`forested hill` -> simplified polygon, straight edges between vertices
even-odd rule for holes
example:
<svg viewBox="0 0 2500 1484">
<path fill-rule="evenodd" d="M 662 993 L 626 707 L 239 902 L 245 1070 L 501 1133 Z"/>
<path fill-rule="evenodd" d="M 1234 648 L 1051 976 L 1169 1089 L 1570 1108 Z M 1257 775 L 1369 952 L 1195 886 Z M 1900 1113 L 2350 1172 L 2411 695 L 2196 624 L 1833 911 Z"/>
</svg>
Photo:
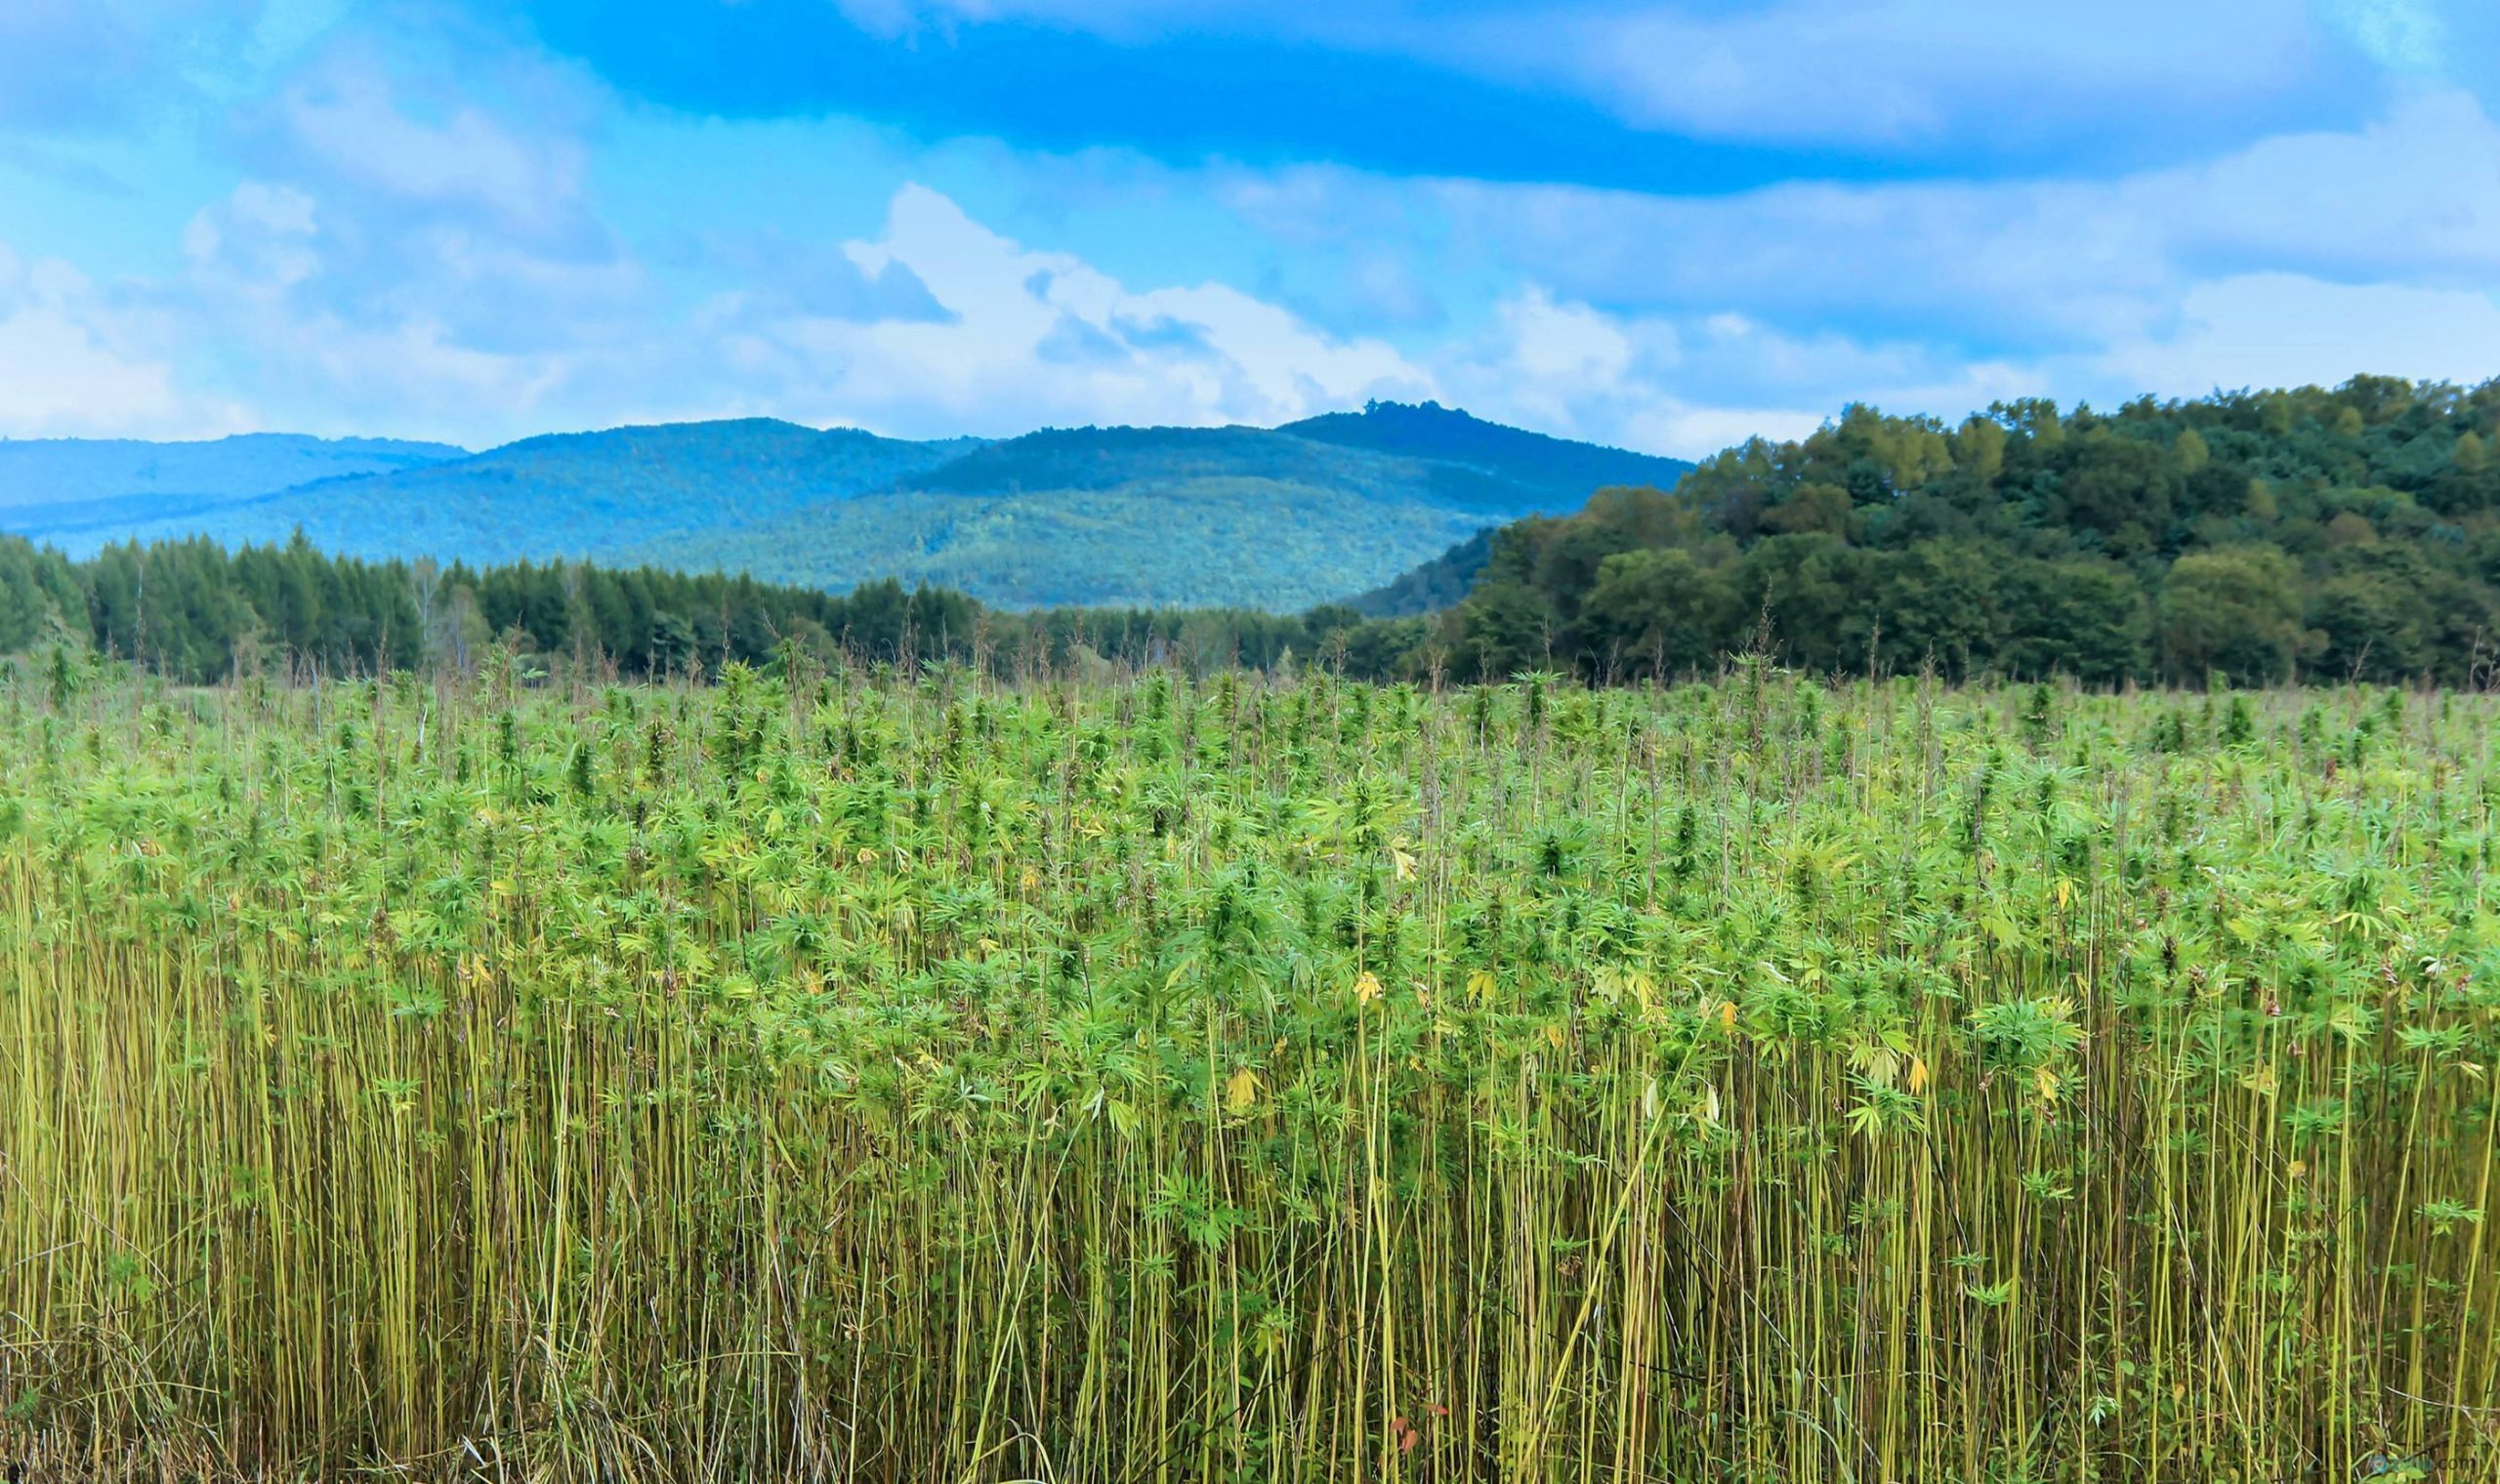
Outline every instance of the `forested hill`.
<svg viewBox="0 0 2500 1484">
<path fill-rule="evenodd" d="M 264 494 L 320 479 L 414 468 L 468 457 L 468 450 L 453 445 L 382 438 L 324 438 L 285 433 L 251 433 L 210 440 L 156 442 L 127 439 L 0 439 L 0 508 L 73 504 L 119 497 L 201 498 L 220 499 Z"/>
<path fill-rule="evenodd" d="M 860 497 L 817 504 L 733 531 L 708 532 L 635 547 L 618 555 L 656 565 L 737 570 L 777 582 L 837 588 L 887 577 L 958 589 L 996 606 L 1239 606 L 1290 612 L 1376 585 L 1458 540 L 1523 515 L 1574 511 L 1601 485 L 1678 474 L 1688 466 L 1619 450 L 1540 437 L 1441 410 L 1376 406 L 1311 437 L 1304 423 L 1273 431 L 1247 427 L 1050 429 L 983 446 Z M 1378 419 L 1397 424 L 1370 441 L 1353 435 Z"/>
<path fill-rule="evenodd" d="M 115 541 L 165 542 L 202 534 L 228 546 L 282 544 L 297 532 L 333 555 L 487 564 L 562 557 L 615 565 L 743 572 L 771 582 L 839 591 L 882 578 L 955 588 L 994 605 L 1241 605 L 1290 611 L 1377 585 L 1469 535 L 1525 515 L 1574 511 L 1602 484 L 1671 480 L 1688 465 L 1503 428 L 1444 408 L 1379 405 L 1288 428 L 1096 428 L 1047 430 L 1005 440 L 906 441 L 760 419 L 635 428 L 532 438 L 482 454 L 278 488 L 262 483 L 210 496 L 55 499 L 0 511 L 0 527 L 83 557 Z"/>
<path fill-rule="evenodd" d="M 211 504 L 127 501 L 102 512 L 67 506 L 21 513 L 0 510 L 0 526 L 83 556 L 112 541 L 154 541 L 205 535 L 230 546 L 281 544 L 300 531 L 322 551 L 372 557 L 403 556 L 484 564 L 557 556 L 606 555 L 646 543 L 730 529 L 832 499 L 854 495 L 933 468 L 978 445 L 977 439 L 920 442 L 888 439 L 850 429 L 818 430 L 772 419 L 742 419 L 540 435 L 479 454 L 256 490 Z"/>
<path fill-rule="evenodd" d="M 1643 454 L 1551 436 L 1485 421 L 1437 403 L 1405 404 L 1374 401 L 1360 413 L 1331 413 L 1285 425 L 1276 431 L 1311 440 L 1463 466 L 1515 484 L 1542 491 L 1558 508 L 1574 509 L 1597 487 L 1639 483 L 1669 486 L 1694 466 L 1689 461 Z"/>
<path fill-rule="evenodd" d="M 39 530 L 63 546 L 76 546 L 91 529 L 128 535 L 146 522 L 201 513 L 322 480 L 402 472 L 469 457 L 469 451 L 452 445 L 381 438 L 326 438 L 281 433 L 252 433 L 211 440 L 155 442 L 124 439 L 0 439 L 0 530 Z"/>
<path fill-rule="evenodd" d="M 1710 459 L 1672 490 L 1612 490 L 1573 516 L 1517 522 L 1489 538 L 1463 600 L 1429 620 L 1406 620 L 1395 649 L 1438 651 L 1455 674 L 1496 676 L 1551 667 L 1620 678 L 1702 671 L 1767 636 L 1784 661 L 1813 671 L 2074 676 L 2086 681 L 2320 679 L 2487 682 L 2500 635 L 2500 380 L 2469 390 L 2362 376 L 2336 388 L 2224 393 L 2188 401 L 2136 400 L 2109 414 L 2035 400 L 2000 405 L 1954 426 L 1855 407 L 1801 442 L 1753 441 Z M 1447 593 L 1458 552 L 1408 579 L 1409 590 Z"/>
</svg>

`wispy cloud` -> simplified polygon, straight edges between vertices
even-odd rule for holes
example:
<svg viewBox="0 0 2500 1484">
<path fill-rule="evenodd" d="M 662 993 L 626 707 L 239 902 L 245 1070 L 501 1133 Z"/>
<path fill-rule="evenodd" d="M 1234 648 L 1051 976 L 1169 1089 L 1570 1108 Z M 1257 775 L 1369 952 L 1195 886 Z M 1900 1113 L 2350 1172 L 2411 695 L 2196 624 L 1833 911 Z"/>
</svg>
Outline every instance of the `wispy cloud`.
<svg viewBox="0 0 2500 1484">
<path fill-rule="evenodd" d="M 2435 74 L 2445 71 L 2448 34 L 2441 16 L 2425 0 L 2324 0 L 2321 9 L 2330 21 L 2380 65 L 2406 73 Z"/>
<path fill-rule="evenodd" d="M 114 435 L 197 436 L 225 433 L 247 426 L 245 410 L 184 387 L 171 356 L 164 326 L 146 313 L 116 305 L 68 264 L 56 260 L 27 261 L 0 243 L 0 429 L 19 436 L 82 436 Z"/>
<path fill-rule="evenodd" d="M 901 274 L 921 284 L 945 314 L 877 318 L 800 312 L 732 296 L 712 307 L 715 329 L 755 394 L 904 433 L 1014 432 L 1037 425 L 1117 421 L 1185 423 L 1276 422 L 1383 395 L 1429 394 L 1432 378 L 1383 342 L 1329 336 L 1280 307 L 1219 283 L 1133 288 L 1071 255 L 1028 248 L 981 225 L 938 191 L 912 185 L 895 195 L 882 236 L 849 245 L 848 256 L 868 275 Z"/>
</svg>

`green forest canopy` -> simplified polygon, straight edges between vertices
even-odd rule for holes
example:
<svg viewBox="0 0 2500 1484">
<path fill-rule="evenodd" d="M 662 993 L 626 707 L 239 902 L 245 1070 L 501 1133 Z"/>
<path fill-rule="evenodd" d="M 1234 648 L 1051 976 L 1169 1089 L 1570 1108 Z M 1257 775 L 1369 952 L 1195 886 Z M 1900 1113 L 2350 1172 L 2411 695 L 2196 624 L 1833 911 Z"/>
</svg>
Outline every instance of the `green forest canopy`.
<svg viewBox="0 0 2500 1484">
<path fill-rule="evenodd" d="M 2362 679 L 2478 684 L 2488 679 L 2500 603 L 2500 380 L 2470 389 L 2361 376 L 2339 387 L 2130 402 L 2110 415 L 2025 399 L 1954 424 L 1854 407 L 1802 441 L 1754 440 L 1722 453 L 1668 489 L 1608 488 L 1575 515 L 1519 520 L 1404 590 L 1448 607 L 1376 619 L 1338 603 L 1288 616 L 1238 610 L 989 610 L 961 594 L 878 582 L 842 596 L 727 576 L 526 561 L 486 568 L 330 557 L 299 540 L 230 553 L 205 540 L 114 546 L 82 562 L 21 541 L 0 541 L 0 653 L 67 641 L 200 681 L 277 656 L 334 671 L 470 660 L 491 639 L 638 676 L 767 657 L 790 644 L 870 658 L 985 658 L 999 666 L 1098 657 L 1204 667 L 1319 657 L 1362 677 L 1477 679 L 1554 668 L 1603 681 L 1703 673 L 1757 645 L 1807 671 L 2070 677 L 2089 684 Z"/>
<path fill-rule="evenodd" d="M 2221 393 L 2186 402 L 2141 398 L 2108 415 L 2033 400 L 2000 404 L 1956 426 L 1855 407 L 1800 442 L 1750 441 L 1705 463 L 1672 491 L 1608 490 L 1573 516 L 1521 521 L 1499 531 L 1466 598 L 1430 626 L 1454 672 L 1492 675 L 1552 665 L 1598 678 L 1693 673 L 1765 634 L 1785 661 L 1809 670 L 2072 676 L 2084 681 L 2324 679 L 2476 680 L 2490 659 L 2500 601 L 2500 475 L 2491 443 L 2500 415 L 2500 380 L 2472 389 L 2361 376 L 2332 390 Z"/>
</svg>

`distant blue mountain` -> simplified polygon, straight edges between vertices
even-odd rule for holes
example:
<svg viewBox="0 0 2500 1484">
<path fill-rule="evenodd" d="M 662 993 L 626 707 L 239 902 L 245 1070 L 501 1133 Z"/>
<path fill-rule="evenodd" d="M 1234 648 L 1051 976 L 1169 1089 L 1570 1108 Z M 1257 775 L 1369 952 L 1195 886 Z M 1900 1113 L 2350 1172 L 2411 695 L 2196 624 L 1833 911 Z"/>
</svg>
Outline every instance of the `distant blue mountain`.
<svg viewBox="0 0 2500 1484">
<path fill-rule="evenodd" d="M 1315 418 L 1285 427 L 1051 429 L 1004 440 L 907 441 L 756 418 L 534 437 L 487 452 L 371 470 L 335 469 L 287 488 L 254 488 L 238 476 L 213 496 L 132 489 L 96 477 L 79 500 L 59 480 L 41 498 L 0 504 L 0 526 L 82 555 L 109 541 L 207 535 L 230 544 L 282 542 L 299 530 L 317 547 L 345 554 L 487 562 L 562 557 L 736 571 L 839 590 L 885 576 L 959 588 L 995 604 L 1246 605 L 1289 610 L 1373 589 L 1492 526 L 1530 515 L 1573 512 L 1606 484 L 1672 483 L 1689 465 L 1508 429 L 1446 408 L 1377 403 L 1363 413 Z M 138 470 L 149 445 L 94 445 Z"/>
<path fill-rule="evenodd" d="M 282 543 L 299 530 L 322 550 L 371 556 L 431 556 L 480 563 L 562 556 L 604 557 L 665 538 L 734 530 L 824 500 L 848 497 L 935 466 L 979 445 L 976 439 L 905 442 L 846 429 L 821 431 L 776 420 L 748 419 L 538 435 L 475 456 L 296 485 L 216 505 L 153 511 L 145 506 L 41 507 L 20 521 L 0 508 L 0 525 L 78 554 L 115 539 L 164 539 L 205 533 L 230 545 Z"/>
<path fill-rule="evenodd" d="M 253 433 L 206 441 L 173 442 L 64 439 L 0 440 L 0 521 L 14 527 L 26 507 L 53 509 L 114 500 L 126 516 L 140 516 L 153 500 L 182 508 L 261 495 L 331 477 L 395 473 L 468 457 L 470 451 L 448 444 L 367 438 L 326 439 L 297 434 Z"/>
</svg>

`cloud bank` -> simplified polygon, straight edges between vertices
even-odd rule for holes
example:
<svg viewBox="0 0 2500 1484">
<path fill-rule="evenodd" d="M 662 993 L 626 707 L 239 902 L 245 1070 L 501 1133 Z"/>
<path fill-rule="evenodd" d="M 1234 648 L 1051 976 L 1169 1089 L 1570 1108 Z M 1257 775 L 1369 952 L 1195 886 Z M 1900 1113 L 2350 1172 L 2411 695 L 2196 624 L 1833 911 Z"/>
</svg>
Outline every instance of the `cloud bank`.
<svg viewBox="0 0 2500 1484">
<path fill-rule="evenodd" d="M 1953 417 L 2005 395 L 2108 399 L 2375 373 L 2473 381 L 2500 373 L 2500 131 L 2492 112 L 2492 18 L 2427 0 L 2251 0 L 2010 21 L 1968 0 L 1792 0 L 1750 11 L 1706 4 L 1181 5 L 1151 0 L 750 0 L 605 10 L 616 42 L 580 42 L 564 0 L 511 7 L 311 0 L 26 0 L 0 19 L 0 434 L 209 434 L 252 427 L 432 436 L 477 445 L 555 428 L 752 413 L 921 436 L 1084 423 L 1272 423 L 1380 397 L 1433 397 L 1555 433 L 1692 455 L 1756 433 L 1796 433 L 1853 399 Z M 1196 92 L 1214 133 L 1134 108 L 1106 95 L 1145 73 Z M 1296 105 L 1341 78 L 1373 79 L 1376 96 Z M 660 58 L 691 26 L 728 53 Z M 794 84 L 765 58 L 831 59 Z M 985 68 L 1028 67 L 1007 98 Z"/>
</svg>

